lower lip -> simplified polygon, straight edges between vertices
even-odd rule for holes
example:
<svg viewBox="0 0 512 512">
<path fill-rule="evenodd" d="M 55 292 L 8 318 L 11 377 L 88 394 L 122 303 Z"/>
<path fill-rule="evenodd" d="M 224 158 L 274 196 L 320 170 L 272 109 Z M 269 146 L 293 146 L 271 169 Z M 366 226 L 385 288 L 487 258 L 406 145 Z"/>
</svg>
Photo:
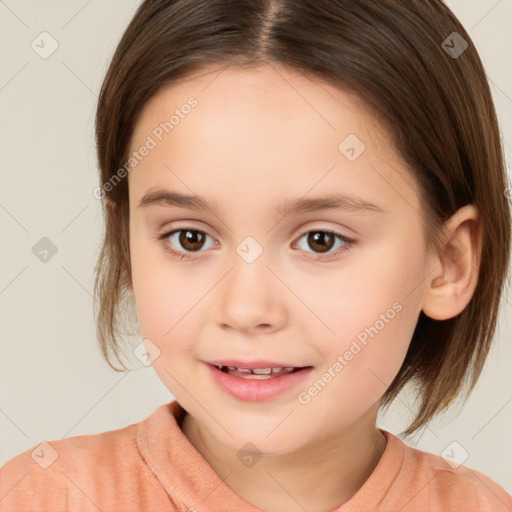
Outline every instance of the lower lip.
<svg viewBox="0 0 512 512">
<path fill-rule="evenodd" d="M 224 372 L 214 365 L 207 364 L 212 374 L 215 383 L 224 391 L 233 397 L 243 401 L 254 402 L 260 402 L 270 400 L 295 387 L 307 377 L 313 368 L 310 367 L 284 375 L 267 379 L 248 379 L 241 377 L 237 377 Z"/>
</svg>

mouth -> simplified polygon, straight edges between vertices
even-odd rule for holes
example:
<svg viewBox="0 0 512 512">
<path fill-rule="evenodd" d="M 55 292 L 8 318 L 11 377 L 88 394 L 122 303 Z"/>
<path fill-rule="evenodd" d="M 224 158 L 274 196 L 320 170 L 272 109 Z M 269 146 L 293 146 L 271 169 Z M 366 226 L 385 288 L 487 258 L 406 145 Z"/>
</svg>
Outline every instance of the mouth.
<svg viewBox="0 0 512 512">
<path fill-rule="evenodd" d="M 258 368 L 229 366 L 231 365 L 214 364 L 218 369 L 227 374 L 245 379 L 262 380 L 275 378 L 290 374 L 310 367 L 280 366 L 271 366 Z"/>
<path fill-rule="evenodd" d="M 231 360 L 229 361 L 216 361 L 207 363 L 212 378 L 219 390 L 239 400 L 247 402 L 259 402 L 276 399 L 297 388 L 304 383 L 313 370 L 313 366 L 302 366 L 279 362 L 261 361 L 244 362 Z"/>
<path fill-rule="evenodd" d="M 221 360 L 209 361 L 209 364 L 214 366 L 224 373 L 238 377 L 250 379 L 266 379 L 284 376 L 308 368 L 312 368 L 312 366 L 305 366 L 289 362 L 274 360 L 252 360 L 225 359 Z"/>
</svg>

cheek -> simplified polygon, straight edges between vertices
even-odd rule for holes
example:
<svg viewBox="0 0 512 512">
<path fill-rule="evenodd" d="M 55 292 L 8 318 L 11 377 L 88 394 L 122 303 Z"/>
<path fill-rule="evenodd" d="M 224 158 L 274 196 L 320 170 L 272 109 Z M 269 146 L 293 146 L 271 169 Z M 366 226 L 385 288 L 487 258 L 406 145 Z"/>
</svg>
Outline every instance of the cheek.
<svg viewBox="0 0 512 512">
<path fill-rule="evenodd" d="M 176 272 L 176 267 L 158 241 L 153 240 L 147 235 L 143 235 L 136 225 L 132 225 L 130 233 L 131 244 L 130 249 L 133 289 L 136 300 L 136 307 L 141 336 L 153 340 L 158 345 L 165 343 L 179 332 L 187 322 L 187 311 L 198 300 L 200 296 L 193 286 L 187 286 L 188 279 L 185 271 Z"/>
<path fill-rule="evenodd" d="M 319 349 L 323 352 L 327 366 L 334 364 L 342 356 L 343 375 L 352 381 L 367 379 L 378 387 L 388 387 L 403 362 L 421 310 L 421 288 L 419 284 L 424 280 L 425 272 L 421 242 L 414 248 L 405 236 L 402 240 L 390 240 L 363 253 L 359 253 L 351 266 L 329 276 L 327 292 L 310 303 L 329 328 L 321 338 Z"/>
<path fill-rule="evenodd" d="M 194 329 L 197 329 L 198 324 L 195 318 L 194 306 L 200 298 L 202 294 L 187 289 L 186 283 L 180 282 L 170 276 L 158 272 L 158 268 L 148 266 L 147 273 L 139 275 L 141 279 L 138 283 L 136 290 L 136 306 L 141 335 L 145 338 L 150 338 L 163 350 L 168 351 L 171 346 L 180 350 L 187 350 L 187 344 L 189 339 L 193 338 Z M 179 344 L 171 342 L 177 339 L 181 340 Z"/>
</svg>

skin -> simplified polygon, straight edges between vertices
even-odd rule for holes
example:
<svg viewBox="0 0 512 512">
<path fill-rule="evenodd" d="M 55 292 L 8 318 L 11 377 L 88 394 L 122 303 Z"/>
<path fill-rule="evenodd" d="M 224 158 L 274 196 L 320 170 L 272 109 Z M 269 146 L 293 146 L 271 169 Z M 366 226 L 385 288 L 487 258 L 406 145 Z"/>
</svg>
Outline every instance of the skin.
<svg viewBox="0 0 512 512">
<path fill-rule="evenodd" d="M 152 362 L 156 373 L 187 412 L 181 430 L 214 470 L 237 495 L 263 511 L 329 511 L 350 499 L 373 472 L 385 449 L 386 441 L 376 424 L 379 402 L 403 362 L 421 310 L 434 319 L 449 319 L 464 309 L 476 287 L 479 252 L 478 211 L 468 204 L 447 221 L 443 244 L 463 248 L 458 258 L 426 252 L 418 187 L 412 173 L 393 148 L 386 132 L 357 96 L 274 64 L 255 68 L 213 67 L 161 90 L 145 107 L 135 129 L 130 151 L 137 150 L 156 127 L 193 95 L 199 104 L 129 172 L 130 226 L 130 250 L 133 288 L 141 334 L 159 348 L 161 354 Z M 313 372 L 302 385 L 271 400 L 257 403 L 238 401 L 214 385 L 204 361 L 244 358 L 290 361 L 291 366 L 313 366 Z M 334 192 L 350 194 L 379 204 L 386 212 L 315 211 L 278 217 L 271 206 L 291 198 L 322 196 Z M 366 327 L 371 326 L 397 302 L 402 308 L 326 386 L 305 405 L 296 396 L 318 380 Z M 222 209 L 219 215 L 163 205 L 140 208 L 138 203 L 147 191 L 162 188 L 215 200 Z M 358 242 L 329 261 L 314 261 L 324 254 L 302 234 L 329 229 Z M 171 257 L 157 236 L 178 228 L 200 230 L 207 234 L 204 243 L 183 247 L 177 235 L 167 239 L 174 249 L 192 256 L 186 261 Z M 351 163 L 337 147 L 350 134 L 356 134 L 367 148 Z M 236 247 L 250 234 L 264 251 L 251 265 L 237 254 Z M 236 455 L 249 440 L 263 455 L 253 467 L 246 467 Z M 331 255 L 344 246 L 344 241 L 334 240 L 325 246 Z"/>
</svg>

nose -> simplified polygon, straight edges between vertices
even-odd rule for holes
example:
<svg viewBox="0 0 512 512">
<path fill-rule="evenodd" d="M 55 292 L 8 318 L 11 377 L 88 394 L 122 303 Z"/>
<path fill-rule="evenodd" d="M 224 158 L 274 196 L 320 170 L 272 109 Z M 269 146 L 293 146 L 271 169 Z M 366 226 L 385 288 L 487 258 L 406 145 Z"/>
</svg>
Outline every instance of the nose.
<svg viewBox="0 0 512 512">
<path fill-rule="evenodd" d="M 237 256 L 233 260 L 233 265 L 218 287 L 216 299 L 216 321 L 225 329 L 230 328 L 234 330 L 246 332 L 259 331 L 271 332 L 282 328 L 286 320 L 287 309 L 285 304 L 286 294 L 285 288 L 268 266 L 266 258 L 262 255 L 255 261 L 248 263 Z"/>
</svg>

